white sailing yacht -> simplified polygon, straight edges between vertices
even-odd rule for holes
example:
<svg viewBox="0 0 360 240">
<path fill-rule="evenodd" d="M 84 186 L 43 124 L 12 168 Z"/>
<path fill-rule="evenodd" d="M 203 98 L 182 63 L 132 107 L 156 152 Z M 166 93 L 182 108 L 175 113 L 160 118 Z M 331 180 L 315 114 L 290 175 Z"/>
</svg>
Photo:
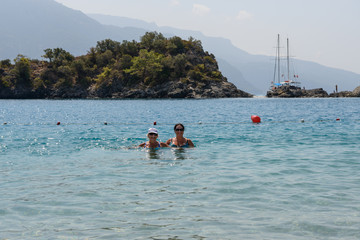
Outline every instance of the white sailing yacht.
<svg viewBox="0 0 360 240">
<path fill-rule="evenodd" d="M 271 83 L 271 90 L 275 90 L 283 86 L 292 86 L 296 88 L 301 88 L 301 83 L 292 79 L 298 79 L 298 75 L 294 73 L 294 74 L 290 76 L 290 61 L 289 44 L 289 40 L 287 37 L 287 61 L 286 68 L 287 74 L 281 73 L 281 66 L 280 59 L 281 61 L 280 50 L 280 35 L 278 34 L 277 44 L 276 51 L 275 66 L 273 80 Z"/>
</svg>

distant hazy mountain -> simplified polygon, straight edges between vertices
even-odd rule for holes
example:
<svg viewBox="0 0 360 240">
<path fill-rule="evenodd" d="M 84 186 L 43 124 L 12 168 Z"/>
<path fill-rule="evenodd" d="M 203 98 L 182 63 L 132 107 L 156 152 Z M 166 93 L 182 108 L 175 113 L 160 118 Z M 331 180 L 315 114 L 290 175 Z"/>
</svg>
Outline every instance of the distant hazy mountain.
<svg viewBox="0 0 360 240">
<path fill-rule="evenodd" d="M 220 69 L 224 75 L 240 89 L 255 94 L 265 95 L 272 79 L 273 63 L 272 57 L 252 55 L 232 45 L 228 39 L 208 37 L 199 32 L 182 30 L 168 27 L 159 27 L 152 23 L 148 23 L 140 20 L 100 15 L 92 15 L 88 16 L 79 11 L 68 8 L 52 0 L 0 0 L 0 59 L 14 59 L 19 53 L 28 57 L 40 59 L 46 48 L 52 48 L 61 47 L 76 56 L 84 54 L 92 47 L 96 46 L 96 42 L 108 38 L 118 41 L 129 40 L 138 40 L 147 31 L 157 31 L 162 33 L 166 36 L 176 35 L 185 39 L 191 36 L 202 41 L 204 49 L 216 56 Z M 300 79 L 307 88 L 316 88 L 321 87 L 330 92 L 338 85 L 340 90 L 352 90 L 360 84 L 360 75 L 346 71 L 325 67 L 315 63 L 302 61 L 295 61 L 299 73 Z"/>
<path fill-rule="evenodd" d="M 124 17 L 99 14 L 87 14 L 87 15 L 103 24 L 107 25 L 111 25 L 121 27 L 132 27 L 150 30 L 154 31 L 158 31 L 159 27 L 154 23 L 149 23 L 145 21 L 141 20 Z"/>
<path fill-rule="evenodd" d="M 138 39 L 139 36 L 144 34 L 144 30 L 133 28 L 122 28 L 111 26 L 106 26 L 89 17 L 81 12 L 66 7 L 52 0 L 0 0 L 0 58 L 4 59 L 8 58 L 13 59 L 20 53 L 28 57 L 40 59 L 44 49 L 60 47 L 75 55 L 85 54 L 90 48 L 96 46 L 96 42 L 108 38 L 121 40 L 126 39 Z"/>
</svg>

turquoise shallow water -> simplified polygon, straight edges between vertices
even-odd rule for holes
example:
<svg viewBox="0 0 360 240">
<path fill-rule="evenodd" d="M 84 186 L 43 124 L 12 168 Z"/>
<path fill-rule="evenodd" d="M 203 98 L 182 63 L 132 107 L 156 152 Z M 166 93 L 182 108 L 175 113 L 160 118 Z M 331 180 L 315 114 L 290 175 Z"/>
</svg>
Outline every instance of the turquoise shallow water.
<svg viewBox="0 0 360 240">
<path fill-rule="evenodd" d="M 0 123 L 8 123 L 0 126 L 0 239 L 287 239 L 360 239 L 360 98 L 347 99 L 230 99 L 196 100 L 65 100 L 61 101 L 39 100 L 0 100 Z M 181 122 L 186 126 L 185 136 L 191 138 L 196 145 L 196 149 L 162 149 L 154 151 L 133 148 L 145 140 L 146 132 L 155 120 L 163 142 L 174 135 L 172 130 L 174 123 Z M 262 124 L 252 124 L 250 118 L 253 113 L 262 117 Z"/>
</svg>

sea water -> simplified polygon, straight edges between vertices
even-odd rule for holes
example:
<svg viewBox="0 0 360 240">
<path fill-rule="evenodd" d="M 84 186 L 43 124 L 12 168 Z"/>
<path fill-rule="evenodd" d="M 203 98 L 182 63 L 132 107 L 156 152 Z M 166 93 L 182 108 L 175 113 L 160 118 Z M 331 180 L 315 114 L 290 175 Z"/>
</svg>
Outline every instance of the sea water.
<svg viewBox="0 0 360 240">
<path fill-rule="evenodd" d="M 275 239 L 279 240 L 298 239 L 360 239 L 360 98 L 346 99 L 219 99 L 197 100 L 0 100 L 0 239 Z M 146 140 L 147 129 L 154 126 L 155 121 L 161 142 L 174 137 L 173 126 L 180 121 L 186 126 L 184 136 L 191 139 L 197 146 L 192 149 L 172 149 L 148 150 L 135 147 Z M 262 118 L 261 124 L 252 124 L 250 116 L 254 114 Z"/>
</svg>

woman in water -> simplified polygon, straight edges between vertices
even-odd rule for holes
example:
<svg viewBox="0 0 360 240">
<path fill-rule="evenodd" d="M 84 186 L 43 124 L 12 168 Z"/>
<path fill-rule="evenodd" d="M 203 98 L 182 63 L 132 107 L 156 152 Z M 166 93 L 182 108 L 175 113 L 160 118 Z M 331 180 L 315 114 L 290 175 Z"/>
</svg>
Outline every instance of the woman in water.
<svg viewBox="0 0 360 240">
<path fill-rule="evenodd" d="M 148 131 L 147 138 L 148 136 L 149 141 L 143 143 L 138 146 L 139 147 L 147 148 L 152 149 L 157 149 L 161 147 L 170 147 L 165 143 L 157 141 L 158 136 L 158 132 L 157 129 L 153 128 L 150 128 Z"/>
<path fill-rule="evenodd" d="M 167 140 L 166 144 L 170 146 L 171 147 L 183 147 L 181 148 L 188 147 L 194 147 L 194 145 L 192 141 L 190 139 L 186 138 L 183 136 L 185 129 L 184 125 L 180 123 L 176 123 L 174 127 L 174 131 L 176 135 L 176 137 L 175 138 L 171 138 Z"/>
</svg>

